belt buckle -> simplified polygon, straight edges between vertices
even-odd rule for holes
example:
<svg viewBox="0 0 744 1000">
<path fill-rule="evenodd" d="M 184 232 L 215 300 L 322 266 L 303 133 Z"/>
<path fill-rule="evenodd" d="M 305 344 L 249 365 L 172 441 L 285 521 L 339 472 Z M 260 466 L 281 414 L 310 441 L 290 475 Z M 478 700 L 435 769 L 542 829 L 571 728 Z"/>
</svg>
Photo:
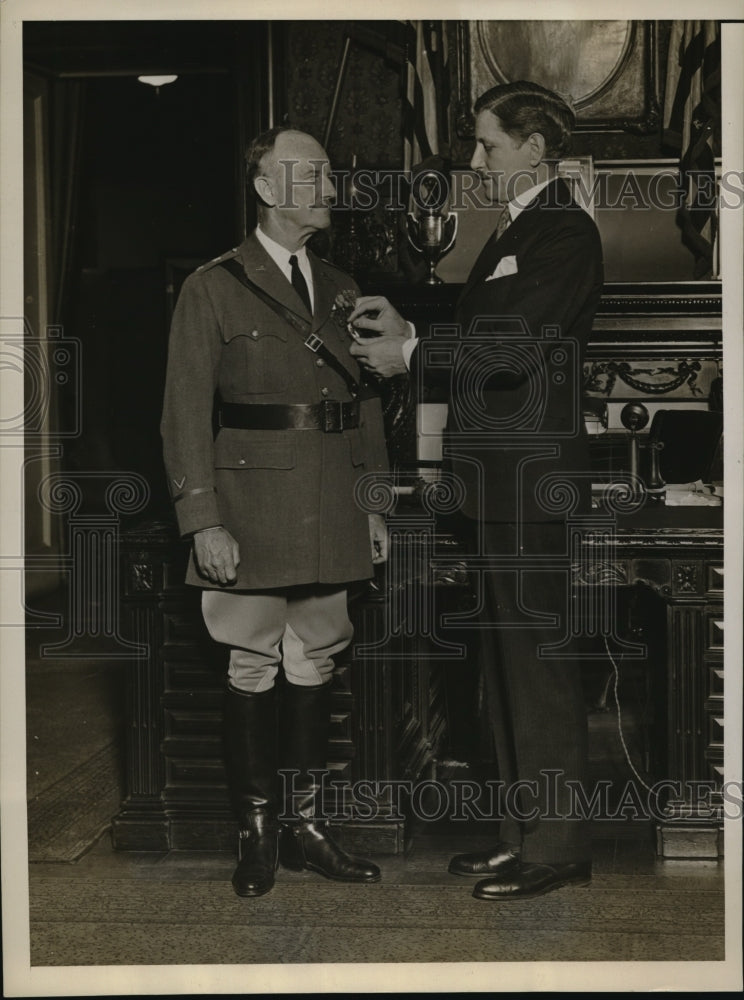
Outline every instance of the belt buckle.
<svg viewBox="0 0 744 1000">
<path fill-rule="evenodd" d="M 343 429 L 343 410 L 341 404 L 334 400 L 323 400 L 321 403 L 322 425 L 322 429 L 324 433 L 340 433 Z"/>
<path fill-rule="evenodd" d="M 323 344 L 323 340 L 314 333 L 310 333 L 304 341 L 304 345 L 315 354 Z"/>
</svg>

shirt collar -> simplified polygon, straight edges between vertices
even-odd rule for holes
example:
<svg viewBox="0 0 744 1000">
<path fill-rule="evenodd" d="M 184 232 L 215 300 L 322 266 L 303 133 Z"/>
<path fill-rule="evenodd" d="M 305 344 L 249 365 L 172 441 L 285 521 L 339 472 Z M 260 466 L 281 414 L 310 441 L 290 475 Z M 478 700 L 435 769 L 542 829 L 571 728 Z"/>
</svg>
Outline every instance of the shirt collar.
<svg viewBox="0 0 744 1000">
<path fill-rule="evenodd" d="M 515 196 L 512 200 L 507 203 L 511 221 L 513 222 L 538 194 L 542 190 L 556 178 L 552 177 L 535 185 Z"/>
<path fill-rule="evenodd" d="M 297 257 L 301 267 L 307 258 L 307 252 L 304 246 L 295 251 L 291 251 L 284 247 L 266 234 L 259 225 L 256 229 L 256 237 L 263 247 L 282 271 L 286 272 L 290 271 L 289 258 L 294 253 Z"/>
</svg>

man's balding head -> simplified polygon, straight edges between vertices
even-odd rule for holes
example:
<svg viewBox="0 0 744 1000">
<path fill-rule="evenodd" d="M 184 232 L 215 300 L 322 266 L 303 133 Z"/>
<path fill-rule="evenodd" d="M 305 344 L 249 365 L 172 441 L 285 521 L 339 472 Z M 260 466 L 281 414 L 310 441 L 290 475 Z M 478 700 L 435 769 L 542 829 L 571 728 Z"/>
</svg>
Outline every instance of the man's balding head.
<svg viewBox="0 0 744 1000">
<path fill-rule="evenodd" d="M 319 142 L 309 134 L 287 126 L 279 126 L 263 133 L 255 138 L 246 152 L 246 180 L 259 202 L 259 219 L 262 228 L 284 245 L 291 243 L 301 245 L 316 231 L 330 226 L 330 207 L 335 195 L 335 188 L 331 180 L 328 156 Z"/>
</svg>

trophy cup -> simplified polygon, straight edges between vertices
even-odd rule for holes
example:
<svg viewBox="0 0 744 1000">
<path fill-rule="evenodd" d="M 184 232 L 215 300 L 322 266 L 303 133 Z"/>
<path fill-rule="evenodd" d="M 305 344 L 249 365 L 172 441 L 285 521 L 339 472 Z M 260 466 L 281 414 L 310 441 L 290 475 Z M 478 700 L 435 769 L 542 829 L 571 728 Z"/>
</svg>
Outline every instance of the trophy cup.
<svg viewBox="0 0 744 1000">
<path fill-rule="evenodd" d="M 453 246 L 456 238 L 458 225 L 458 216 L 452 211 L 443 217 L 442 210 L 446 197 L 447 186 L 441 173 L 433 170 L 424 172 L 416 178 L 413 195 L 419 213 L 409 212 L 407 216 L 407 228 L 409 243 L 423 256 L 428 268 L 428 274 L 423 283 L 430 285 L 437 285 L 443 282 L 435 273 L 437 263 Z"/>
</svg>

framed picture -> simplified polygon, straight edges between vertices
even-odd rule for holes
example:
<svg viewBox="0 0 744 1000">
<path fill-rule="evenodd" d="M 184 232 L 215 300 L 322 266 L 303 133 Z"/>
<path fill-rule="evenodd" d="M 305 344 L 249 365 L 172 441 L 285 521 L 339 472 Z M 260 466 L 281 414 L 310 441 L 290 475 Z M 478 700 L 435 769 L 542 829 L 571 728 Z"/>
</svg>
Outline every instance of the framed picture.
<svg viewBox="0 0 744 1000">
<path fill-rule="evenodd" d="M 477 97 L 494 85 L 523 79 L 533 81 L 570 98 L 577 115 L 577 131 L 612 132 L 631 131 L 641 133 L 651 132 L 658 126 L 660 111 L 658 93 L 657 34 L 655 21 L 603 20 L 524 21 L 505 20 L 501 21 L 462 21 L 457 23 L 457 131 L 461 138 L 472 138 L 474 125 L 472 107 Z"/>
</svg>

